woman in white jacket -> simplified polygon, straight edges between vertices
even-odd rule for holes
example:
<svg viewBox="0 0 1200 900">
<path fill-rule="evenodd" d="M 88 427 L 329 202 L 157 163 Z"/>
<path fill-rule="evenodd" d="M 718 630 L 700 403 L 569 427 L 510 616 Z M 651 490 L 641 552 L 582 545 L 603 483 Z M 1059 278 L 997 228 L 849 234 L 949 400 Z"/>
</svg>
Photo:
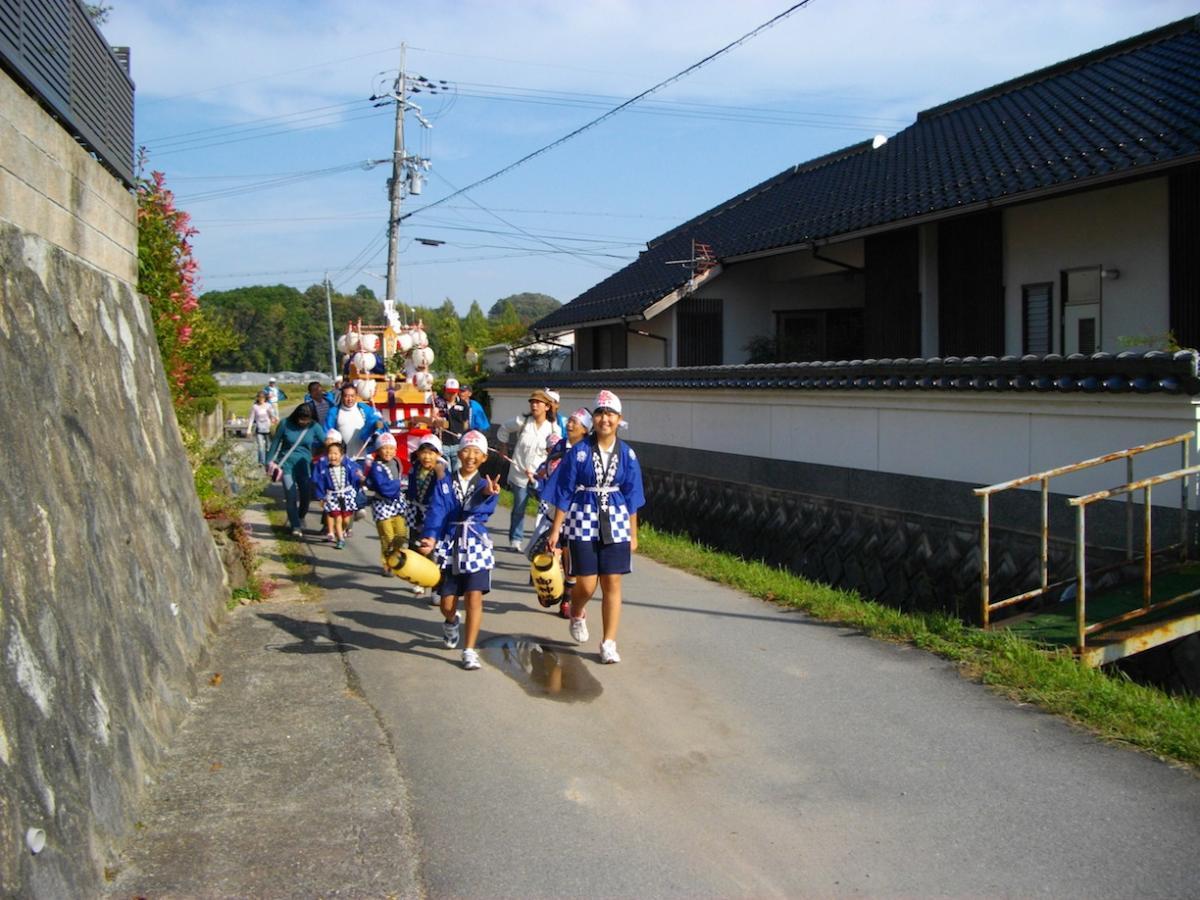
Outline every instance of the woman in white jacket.
<svg viewBox="0 0 1200 900">
<path fill-rule="evenodd" d="M 549 417 L 553 401 L 544 389 L 536 389 L 529 396 L 530 411 L 498 426 L 497 437 L 501 442 L 514 441 L 507 483 L 513 494 L 513 504 L 509 530 L 510 546 L 519 552 L 523 551 L 525 507 L 530 496 L 536 496 L 530 485 L 530 472 L 535 471 L 546 459 L 551 436 L 557 432 L 557 427 Z"/>
</svg>

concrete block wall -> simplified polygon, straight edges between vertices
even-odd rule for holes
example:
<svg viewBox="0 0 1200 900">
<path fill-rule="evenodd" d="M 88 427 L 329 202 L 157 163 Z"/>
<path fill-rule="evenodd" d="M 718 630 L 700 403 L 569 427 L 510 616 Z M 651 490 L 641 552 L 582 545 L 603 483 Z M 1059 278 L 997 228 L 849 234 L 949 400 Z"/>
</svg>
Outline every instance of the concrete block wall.
<svg viewBox="0 0 1200 900">
<path fill-rule="evenodd" d="M 0 896 L 47 898 L 96 896 L 120 841 L 133 825 L 133 809 L 196 688 L 195 677 L 228 597 L 224 572 L 202 516 L 154 336 L 148 303 L 136 293 L 135 199 L 33 102 L 0 75 L 0 379 L 0 417 L 6 424 L 0 443 L 0 857 Z M 44 835 L 45 847 L 35 854 L 26 843 L 29 830 Z"/>
<path fill-rule="evenodd" d="M 130 190 L 108 172 L 19 85 L 0 70 L 0 218 L 29 233 L 36 234 L 109 275 L 131 284 L 137 282 L 136 200 Z"/>
</svg>

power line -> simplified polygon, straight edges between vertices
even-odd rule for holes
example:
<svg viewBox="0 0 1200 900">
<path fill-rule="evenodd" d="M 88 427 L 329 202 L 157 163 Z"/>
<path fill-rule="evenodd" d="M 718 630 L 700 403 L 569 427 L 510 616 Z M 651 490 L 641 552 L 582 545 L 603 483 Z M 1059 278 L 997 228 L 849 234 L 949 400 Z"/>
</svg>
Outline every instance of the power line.
<svg viewBox="0 0 1200 900">
<path fill-rule="evenodd" d="M 782 12 L 688 67 L 607 111 L 571 132 L 493 173 L 449 195 L 402 216 L 402 220 L 423 211 L 439 205 L 453 197 L 462 195 L 491 181 L 591 129 L 647 96 L 683 78 L 736 47 L 746 42 L 808 4 L 812 0 L 801 0 Z"/>
</svg>

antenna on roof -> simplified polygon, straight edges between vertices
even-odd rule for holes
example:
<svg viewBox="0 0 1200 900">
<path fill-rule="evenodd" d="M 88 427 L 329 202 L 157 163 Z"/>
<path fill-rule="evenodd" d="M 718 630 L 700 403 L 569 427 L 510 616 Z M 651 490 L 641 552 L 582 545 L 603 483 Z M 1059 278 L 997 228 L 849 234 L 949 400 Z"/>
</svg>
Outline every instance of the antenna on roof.
<svg viewBox="0 0 1200 900">
<path fill-rule="evenodd" d="M 687 289 L 689 293 L 693 289 L 695 280 L 702 275 L 718 265 L 718 260 L 712 250 L 711 245 L 692 239 L 692 254 L 690 259 L 667 261 L 667 265 L 677 264 L 687 266 L 691 273 Z"/>
</svg>

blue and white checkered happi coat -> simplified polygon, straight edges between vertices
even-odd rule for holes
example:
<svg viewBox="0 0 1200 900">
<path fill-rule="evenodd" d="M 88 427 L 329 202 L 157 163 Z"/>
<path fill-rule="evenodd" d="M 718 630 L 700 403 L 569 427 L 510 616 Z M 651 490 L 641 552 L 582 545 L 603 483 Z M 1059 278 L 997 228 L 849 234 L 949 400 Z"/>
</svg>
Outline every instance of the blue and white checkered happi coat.
<svg viewBox="0 0 1200 900">
<path fill-rule="evenodd" d="M 491 570 L 494 566 L 493 545 L 486 528 L 486 521 L 497 506 L 497 495 L 484 495 L 480 489 L 481 479 L 477 480 L 473 490 L 462 502 L 456 497 L 453 485 L 454 475 L 446 475 L 434 487 L 421 536 L 436 538 L 434 558 L 442 569 L 458 574 Z"/>
<path fill-rule="evenodd" d="M 407 517 L 408 511 L 408 504 L 403 494 L 394 499 L 389 499 L 377 496 L 371 503 L 373 517 L 376 522 L 399 516 Z"/>
<path fill-rule="evenodd" d="M 555 475 L 552 500 L 556 507 L 565 511 L 562 535 L 565 540 L 597 541 L 601 539 L 599 516 L 602 491 L 606 494 L 613 540 L 618 543 L 631 541 L 632 536 L 631 515 L 645 504 L 640 467 L 634 450 L 622 441 L 617 444 L 617 463 L 609 486 L 600 486 L 593 459 L 594 437 L 570 447 Z"/>
</svg>

